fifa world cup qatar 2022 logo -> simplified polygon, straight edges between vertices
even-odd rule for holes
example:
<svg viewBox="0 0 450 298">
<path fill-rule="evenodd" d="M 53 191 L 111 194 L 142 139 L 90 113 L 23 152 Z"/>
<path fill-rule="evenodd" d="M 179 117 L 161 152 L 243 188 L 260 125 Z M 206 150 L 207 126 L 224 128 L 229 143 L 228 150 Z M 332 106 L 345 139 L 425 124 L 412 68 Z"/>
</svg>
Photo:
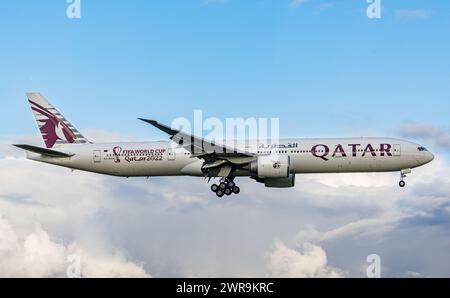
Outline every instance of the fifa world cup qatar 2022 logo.
<svg viewBox="0 0 450 298">
<path fill-rule="evenodd" d="M 136 162 L 154 162 L 163 161 L 163 157 L 167 150 L 163 148 L 141 149 L 125 149 L 120 146 L 113 147 L 114 163 L 121 163 L 122 160 L 129 163 Z"/>
<path fill-rule="evenodd" d="M 121 162 L 120 155 L 122 151 L 122 148 L 119 146 L 113 148 L 113 152 L 115 160 L 114 161 L 115 163 L 119 163 Z"/>
</svg>

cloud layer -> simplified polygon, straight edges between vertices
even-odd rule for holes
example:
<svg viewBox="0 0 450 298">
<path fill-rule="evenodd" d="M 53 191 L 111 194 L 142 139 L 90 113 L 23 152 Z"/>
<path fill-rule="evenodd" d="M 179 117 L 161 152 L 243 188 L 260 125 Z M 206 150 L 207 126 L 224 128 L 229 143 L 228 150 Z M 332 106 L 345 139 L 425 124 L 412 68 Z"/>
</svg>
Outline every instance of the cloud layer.
<svg viewBox="0 0 450 298">
<path fill-rule="evenodd" d="M 269 255 L 269 268 L 272 276 L 286 278 L 332 278 L 345 277 L 344 273 L 337 269 L 327 265 L 327 257 L 325 251 L 320 247 L 311 243 L 305 243 L 301 246 L 301 250 L 296 250 L 288 248 L 282 241 L 277 240 L 273 250 Z"/>
<path fill-rule="evenodd" d="M 67 256 L 75 253 L 82 258 L 81 269 L 83 276 L 227 277 L 303 276 L 308 277 L 365 276 L 366 258 L 369 254 L 378 253 L 382 258 L 383 276 L 410 276 L 411 272 L 425 276 L 450 276 L 450 264 L 446 257 L 450 244 L 447 238 L 450 225 L 450 172 L 447 162 L 439 156 L 432 164 L 416 170 L 407 178 L 408 188 L 398 189 L 398 174 L 299 175 L 295 189 L 267 189 L 249 179 L 238 179 L 243 194 L 228 200 L 219 200 L 210 193 L 208 186 L 202 179 L 183 177 L 143 179 L 124 179 L 79 172 L 28 161 L 20 157 L 23 153 L 15 151 L 4 145 L 1 154 L 6 157 L 0 160 L 0 208 L 2 218 L 0 222 L 0 276 L 65 276 L 67 268 Z"/>
<path fill-rule="evenodd" d="M 0 277 L 31 277 L 35 278 L 46 277 L 66 277 L 71 264 L 69 256 L 78 256 L 80 263 L 80 277 L 86 277 L 90 278 L 99 277 L 151 277 L 141 266 L 135 264 L 127 261 L 120 255 L 107 255 L 103 254 L 93 255 L 74 244 L 68 246 L 51 240 L 49 234 L 38 225 L 30 233 L 23 236 L 4 218 L 0 218 Z"/>
</svg>

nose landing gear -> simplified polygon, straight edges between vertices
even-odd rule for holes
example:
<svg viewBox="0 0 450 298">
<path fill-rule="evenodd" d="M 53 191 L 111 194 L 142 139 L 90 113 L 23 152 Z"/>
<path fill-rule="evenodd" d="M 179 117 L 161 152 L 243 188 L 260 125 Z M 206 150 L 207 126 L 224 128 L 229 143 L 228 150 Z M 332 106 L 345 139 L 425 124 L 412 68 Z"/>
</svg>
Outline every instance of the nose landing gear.
<svg viewBox="0 0 450 298">
<path fill-rule="evenodd" d="M 223 178 L 219 184 L 214 184 L 211 186 L 211 190 L 220 198 L 224 197 L 226 194 L 226 196 L 230 196 L 233 194 L 238 194 L 240 193 L 240 189 L 236 184 L 233 179 L 225 178 L 224 180 Z"/>
<path fill-rule="evenodd" d="M 404 180 L 404 178 L 408 177 L 406 175 L 411 173 L 411 169 L 403 169 L 405 170 L 401 170 L 400 175 L 401 176 L 399 184 L 400 187 L 403 188 L 407 185 L 406 184 Z"/>
</svg>

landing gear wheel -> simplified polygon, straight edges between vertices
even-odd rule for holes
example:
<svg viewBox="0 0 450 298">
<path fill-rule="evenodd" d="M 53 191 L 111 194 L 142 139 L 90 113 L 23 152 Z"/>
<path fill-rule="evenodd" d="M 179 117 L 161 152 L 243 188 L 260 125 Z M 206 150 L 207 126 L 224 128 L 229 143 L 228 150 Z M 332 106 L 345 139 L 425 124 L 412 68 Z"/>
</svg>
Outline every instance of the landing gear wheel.
<svg viewBox="0 0 450 298">
<path fill-rule="evenodd" d="M 225 196 L 230 196 L 234 194 L 238 194 L 240 193 L 240 189 L 236 184 L 234 181 L 234 177 L 229 177 L 231 178 L 223 178 L 216 184 L 211 185 L 211 190 L 215 193 L 216 193 L 217 197 L 221 198 Z"/>
<path fill-rule="evenodd" d="M 211 187 L 211 189 L 213 192 L 217 192 L 219 190 L 219 186 L 217 184 L 213 184 Z"/>
<path fill-rule="evenodd" d="M 408 176 L 406 175 L 411 173 L 411 169 L 404 169 L 400 171 L 400 180 L 399 185 L 402 189 L 403 188 L 407 185 L 406 184 L 404 181 L 404 177 L 405 178 Z"/>
</svg>

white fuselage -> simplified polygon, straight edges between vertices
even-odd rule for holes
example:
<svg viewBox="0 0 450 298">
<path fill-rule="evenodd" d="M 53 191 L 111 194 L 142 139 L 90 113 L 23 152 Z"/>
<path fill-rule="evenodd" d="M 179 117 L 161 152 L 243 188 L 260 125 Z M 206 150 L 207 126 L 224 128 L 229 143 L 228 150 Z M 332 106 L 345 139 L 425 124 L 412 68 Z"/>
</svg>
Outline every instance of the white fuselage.
<svg viewBox="0 0 450 298">
<path fill-rule="evenodd" d="M 290 156 L 290 172 L 294 174 L 313 173 L 376 172 L 388 172 L 414 168 L 425 164 L 433 160 L 434 156 L 418 144 L 398 139 L 386 138 L 331 138 L 327 139 L 283 139 L 276 144 L 272 144 L 262 141 L 258 142 L 230 141 L 225 144 L 259 156 L 277 154 Z M 79 170 L 124 177 L 155 176 L 178 176 L 182 175 L 197 176 L 204 176 L 202 170 L 203 160 L 193 156 L 185 149 L 176 147 L 175 143 L 168 141 L 157 142 L 115 143 L 80 144 L 61 145 L 55 148 L 59 151 L 75 155 L 69 158 L 54 158 L 28 152 L 28 158 L 34 160 Z M 236 176 L 251 176 L 251 172 L 240 170 L 235 173 Z"/>
</svg>

